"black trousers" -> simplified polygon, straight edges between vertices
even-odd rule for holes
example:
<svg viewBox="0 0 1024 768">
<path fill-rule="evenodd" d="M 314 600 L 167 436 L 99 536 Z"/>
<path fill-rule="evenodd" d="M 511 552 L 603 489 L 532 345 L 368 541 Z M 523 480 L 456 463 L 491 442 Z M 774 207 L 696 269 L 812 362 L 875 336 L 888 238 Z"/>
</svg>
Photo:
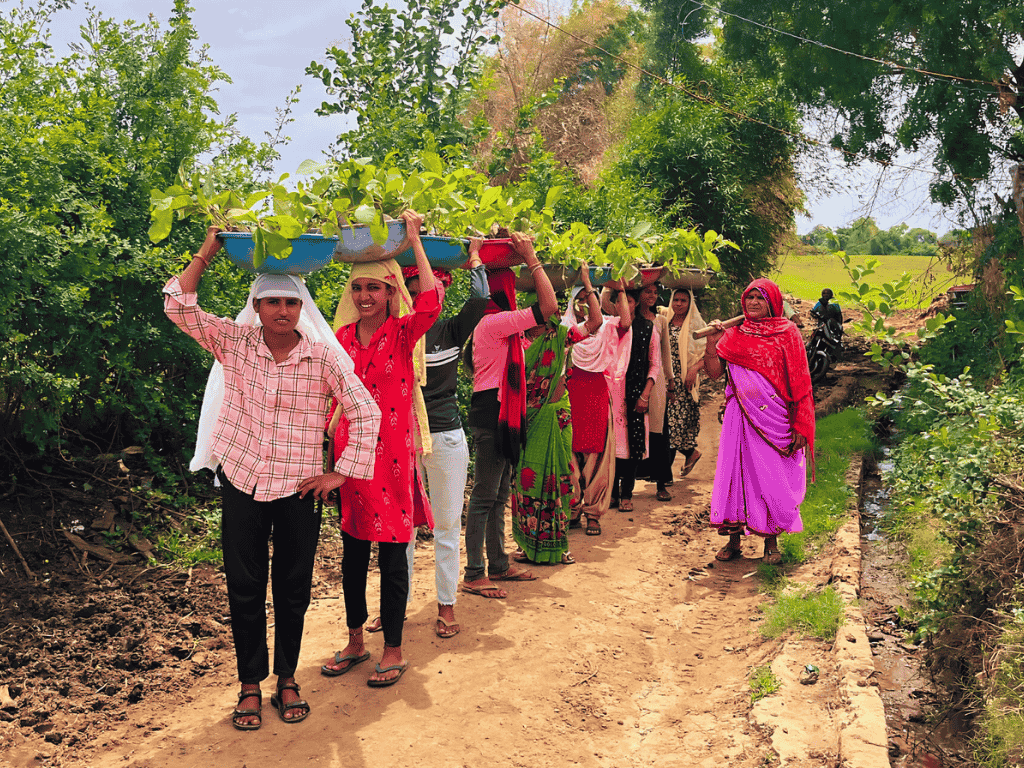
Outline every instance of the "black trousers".
<svg viewBox="0 0 1024 768">
<path fill-rule="evenodd" d="M 262 503 L 231 485 L 220 471 L 222 490 L 222 544 L 232 630 L 239 678 L 243 684 L 257 684 L 269 675 L 269 653 L 267 639 L 266 595 L 269 574 L 271 583 L 275 623 L 274 632 L 274 674 L 283 677 L 292 677 L 298 665 L 305 614 L 309 604 L 314 560 L 322 518 L 310 493 L 304 500 L 295 495 Z M 273 560 L 270 564 L 269 545 L 272 538 L 274 549 Z"/>
<path fill-rule="evenodd" d="M 378 542 L 378 564 L 381 576 L 380 617 L 386 647 L 398 647 L 402 645 L 402 634 L 409 588 L 409 577 L 407 553 L 408 543 Z M 343 543 L 342 578 L 348 628 L 353 629 L 362 626 L 368 618 L 366 595 L 367 576 L 371 550 L 371 542 L 355 538 L 343 531 Z"/>
<path fill-rule="evenodd" d="M 633 494 L 639 460 L 634 458 L 623 459 L 621 458 L 616 458 L 615 463 L 615 475 L 612 492 L 612 499 L 631 499 Z"/>
</svg>

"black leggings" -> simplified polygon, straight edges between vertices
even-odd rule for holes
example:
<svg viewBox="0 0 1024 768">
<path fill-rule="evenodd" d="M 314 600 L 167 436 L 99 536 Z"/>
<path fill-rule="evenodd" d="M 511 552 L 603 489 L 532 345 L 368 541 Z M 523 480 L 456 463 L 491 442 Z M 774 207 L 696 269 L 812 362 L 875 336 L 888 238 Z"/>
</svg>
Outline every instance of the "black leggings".
<svg viewBox="0 0 1024 768">
<path fill-rule="evenodd" d="M 391 647 L 400 647 L 402 643 L 402 633 L 409 588 L 409 576 L 407 554 L 408 542 L 378 542 L 378 564 L 381 575 L 380 613 L 385 645 Z M 359 539 L 343 532 L 342 578 L 348 629 L 354 629 L 362 626 L 369 617 L 366 602 L 366 589 L 371 547 L 371 542 Z"/>
<path fill-rule="evenodd" d="M 632 498 L 636 477 L 637 466 L 640 460 L 633 458 L 624 459 L 620 458 L 616 458 L 615 463 L 615 476 L 612 491 L 612 499 L 615 500 Z"/>
</svg>

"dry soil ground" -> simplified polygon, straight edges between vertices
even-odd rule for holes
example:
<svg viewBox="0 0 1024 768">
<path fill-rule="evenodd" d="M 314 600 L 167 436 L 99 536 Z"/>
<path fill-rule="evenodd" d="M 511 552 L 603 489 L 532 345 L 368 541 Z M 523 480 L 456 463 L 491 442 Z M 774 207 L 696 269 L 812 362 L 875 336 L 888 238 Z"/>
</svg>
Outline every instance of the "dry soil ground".
<svg viewBox="0 0 1024 768">
<path fill-rule="evenodd" d="M 124 516 L 133 496 L 110 488 L 108 499 L 83 492 L 84 480 L 29 497 L 17 488 L 0 495 L 0 514 L 19 550 L 0 542 L 0 766 L 837 766 L 848 701 L 841 696 L 831 645 L 813 641 L 766 641 L 758 633 L 763 600 L 755 572 L 761 541 L 745 541 L 743 560 L 717 564 L 712 556 L 721 543 L 705 526 L 718 441 L 720 389 L 707 387 L 699 449 L 705 456 L 686 480 L 676 479 L 671 503 L 655 501 L 653 485 L 638 484 L 634 513 L 609 512 L 597 538 L 573 530 L 571 548 L 578 563 L 569 566 L 536 567 L 537 582 L 509 585 L 509 599 L 489 600 L 460 594 L 456 610 L 463 632 L 451 640 L 434 636 L 433 545 L 421 541 L 403 648 L 412 668 L 395 687 L 378 690 L 365 686 L 372 661 L 335 680 L 319 676 L 319 665 L 345 643 L 340 595 L 340 542 L 330 535 L 322 542 L 298 677 L 313 714 L 302 724 L 284 724 L 269 707 L 270 679 L 265 684 L 264 724 L 260 731 L 236 732 L 228 720 L 237 687 L 221 573 L 205 567 L 186 573 L 106 561 L 110 551 L 73 544 L 62 529 L 79 519 L 86 537 L 93 517 Z M 770 663 L 784 681 L 783 691 L 752 707 L 748 676 L 754 667 Z M 798 577 L 813 584 L 828 581 L 827 562 L 805 566 Z M 821 667 L 821 681 L 812 687 L 794 682 L 805 662 Z M 821 393 L 866 376 L 854 368 L 838 371 Z M 383 639 L 369 635 L 373 660 L 378 660 Z M 848 383 L 843 400 L 860 396 Z"/>
</svg>

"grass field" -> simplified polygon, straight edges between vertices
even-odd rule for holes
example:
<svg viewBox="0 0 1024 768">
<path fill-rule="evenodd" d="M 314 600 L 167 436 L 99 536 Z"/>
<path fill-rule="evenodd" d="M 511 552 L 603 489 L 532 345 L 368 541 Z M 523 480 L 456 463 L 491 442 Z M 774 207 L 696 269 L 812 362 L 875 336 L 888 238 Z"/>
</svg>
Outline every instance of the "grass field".
<svg viewBox="0 0 1024 768">
<path fill-rule="evenodd" d="M 877 284 L 898 280 L 905 271 L 914 276 L 907 302 L 903 308 L 926 307 L 934 297 L 945 292 L 951 286 L 970 281 L 969 276 L 957 276 L 949 272 L 944 264 L 931 257 L 891 255 L 887 256 L 853 256 L 853 264 L 863 264 L 873 258 L 880 262 L 880 266 L 876 272 L 866 278 L 867 282 Z M 823 288 L 831 288 L 835 291 L 850 288 L 850 280 L 840 260 L 831 254 L 800 255 L 790 254 L 780 258 L 777 272 L 770 276 L 784 292 L 805 300 L 814 301 L 818 299 Z"/>
</svg>

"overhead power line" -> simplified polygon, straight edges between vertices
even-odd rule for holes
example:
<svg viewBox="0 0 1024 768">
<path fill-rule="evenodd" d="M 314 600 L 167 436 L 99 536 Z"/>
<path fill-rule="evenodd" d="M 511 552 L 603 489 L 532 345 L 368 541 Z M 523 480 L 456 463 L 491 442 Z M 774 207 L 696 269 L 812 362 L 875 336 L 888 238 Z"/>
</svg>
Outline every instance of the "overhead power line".
<svg viewBox="0 0 1024 768">
<path fill-rule="evenodd" d="M 795 133 L 733 109 L 709 97 L 690 90 L 681 84 L 675 83 L 607 50 L 599 45 L 563 28 L 547 19 L 513 2 L 510 6 L 592 49 L 601 52 L 628 67 L 670 88 L 680 91 L 695 100 L 708 105 L 739 119 L 762 126 L 799 142 L 822 148 L 835 150 L 853 159 L 858 157 L 857 153 L 844 149 L 834 147 L 830 144 L 802 133 Z M 935 175 L 934 169 L 925 169 L 920 167 L 903 165 L 897 163 L 874 160 L 869 160 L 887 168 L 897 168 L 913 172 Z M 960 176 L 956 178 L 976 181 L 982 180 Z"/>
<path fill-rule="evenodd" d="M 802 42 L 810 44 L 835 52 L 863 60 L 888 66 L 899 70 L 921 74 L 926 76 L 960 82 L 987 85 L 996 88 L 1005 87 L 1004 83 L 981 80 L 943 73 L 934 72 L 903 64 L 890 60 L 876 58 L 842 49 L 816 40 L 811 39 L 752 20 L 696 0 L 689 0 L 695 5 L 739 20 L 781 35 L 787 36 Z"/>
</svg>

